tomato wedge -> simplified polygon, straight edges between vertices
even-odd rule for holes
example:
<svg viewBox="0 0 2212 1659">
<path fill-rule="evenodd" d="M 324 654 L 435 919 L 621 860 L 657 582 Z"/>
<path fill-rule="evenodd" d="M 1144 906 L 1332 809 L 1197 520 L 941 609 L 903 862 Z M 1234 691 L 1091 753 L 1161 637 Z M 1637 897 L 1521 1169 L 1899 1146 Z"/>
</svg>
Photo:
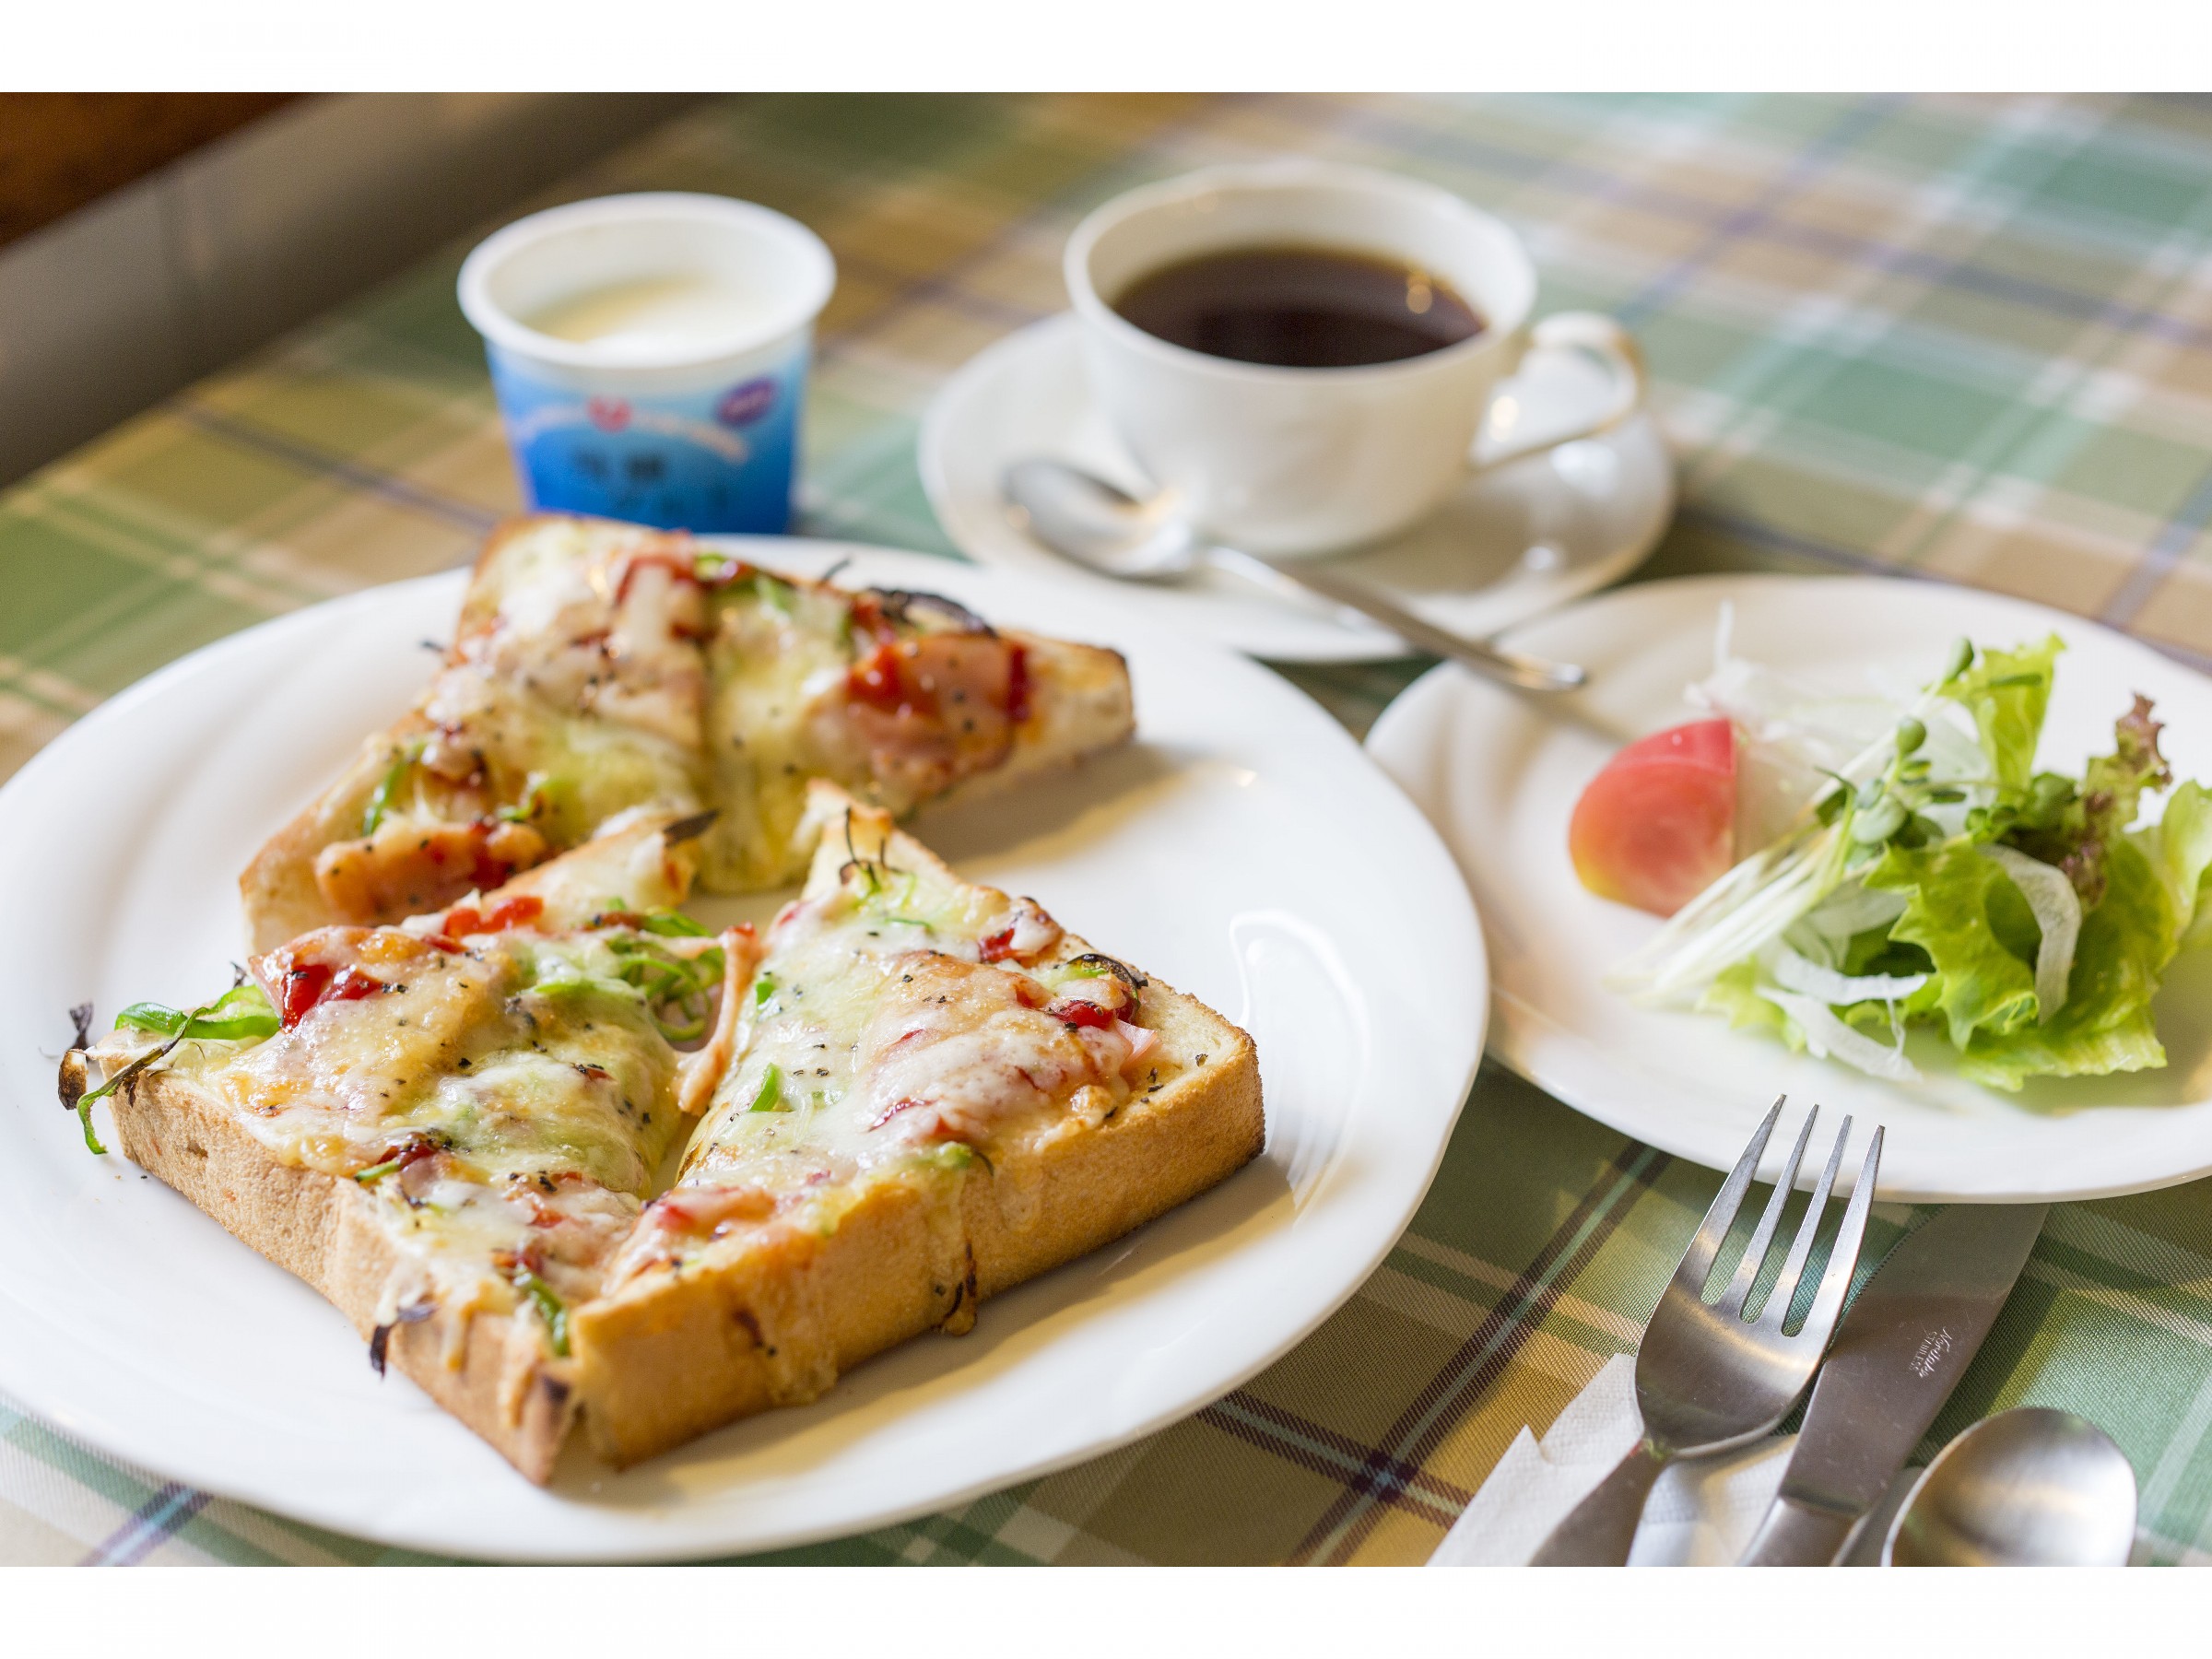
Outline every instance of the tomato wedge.
<svg viewBox="0 0 2212 1659">
<path fill-rule="evenodd" d="M 1571 855 L 1580 880 L 1594 893 L 1664 916 L 1672 914 L 1731 867 L 1735 803 L 1735 746 L 1733 727 L 1725 718 L 1688 723 L 1641 739 L 1619 751 L 1585 788 L 1573 811 L 1569 836 Z"/>
</svg>

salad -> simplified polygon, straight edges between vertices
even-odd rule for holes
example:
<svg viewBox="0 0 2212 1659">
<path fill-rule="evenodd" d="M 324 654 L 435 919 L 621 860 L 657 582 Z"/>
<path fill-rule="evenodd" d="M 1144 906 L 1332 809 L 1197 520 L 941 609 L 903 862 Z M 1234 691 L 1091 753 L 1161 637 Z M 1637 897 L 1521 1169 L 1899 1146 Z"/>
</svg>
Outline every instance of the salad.
<svg viewBox="0 0 2212 1659">
<path fill-rule="evenodd" d="M 2212 935 L 2212 906 L 2200 905 L 2200 886 L 2212 858 L 2212 794 L 2194 781 L 2174 785 L 2149 700 L 2138 695 L 2115 720 L 2111 751 L 2090 759 L 2078 778 L 2034 767 L 2062 642 L 2056 636 L 2003 650 L 1959 640 L 1925 684 L 1839 699 L 1732 654 L 1724 614 L 1715 671 L 1690 694 L 1712 717 L 1629 747 L 1593 782 L 1577 806 L 1570 839 L 1579 875 L 1593 890 L 1669 915 L 1666 925 L 1608 976 L 1608 983 L 1645 1002 L 1696 1007 L 1887 1079 L 1918 1078 L 1906 1038 L 1923 1029 L 1947 1041 L 1965 1077 L 2010 1091 L 2030 1077 L 2100 1075 L 2164 1065 L 2149 1005 L 2176 951 Z M 2146 804 L 2171 788 L 2156 822 L 2140 822 Z"/>
</svg>

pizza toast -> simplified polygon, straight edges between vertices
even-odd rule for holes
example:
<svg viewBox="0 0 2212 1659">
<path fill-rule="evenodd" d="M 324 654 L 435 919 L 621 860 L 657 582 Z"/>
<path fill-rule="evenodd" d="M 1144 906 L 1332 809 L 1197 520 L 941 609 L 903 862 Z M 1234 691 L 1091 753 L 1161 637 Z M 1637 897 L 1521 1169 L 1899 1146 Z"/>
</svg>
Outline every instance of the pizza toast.
<svg viewBox="0 0 2212 1659">
<path fill-rule="evenodd" d="M 1246 1035 L 1202 1004 L 1067 934 L 1033 901 L 966 883 L 882 813 L 818 782 L 807 818 L 817 846 L 806 891 L 771 926 L 746 1002 L 737 1052 L 686 1153 L 677 1182 L 648 1206 L 599 1299 L 577 1311 L 573 1324 L 584 1426 L 601 1457 L 626 1465 L 763 1407 L 812 1400 L 859 1360 L 932 1327 L 958 1334 L 973 1324 L 977 1301 L 1094 1249 L 1217 1183 L 1259 1152 L 1265 1130 L 1257 1058 Z"/>
<path fill-rule="evenodd" d="M 445 660 L 414 710 L 367 741 L 337 779 L 268 841 L 240 877 L 248 938 L 260 950 L 327 922 L 378 924 L 448 904 L 584 841 L 624 810 L 718 813 L 700 847 L 702 888 L 740 893 L 782 885 L 805 868 L 805 849 L 794 845 L 809 781 L 824 776 L 897 815 L 948 794 L 998 788 L 1124 741 L 1134 728 L 1127 668 L 1115 652 L 993 627 L 958 604 L 931 594 L 839 586 L 767 571 L 673 534 L 605 521 L 538 514 L 501 524 L 480 550 Z"/>
<path fill-rule="evenodd" d="M 135 1004 L 107 1039 L 65 1062 L 63 1100 L 82 1109 L 105 1093 L 124 1154 L 333 1302 L 370 1343 L 372 1363 L 398 1368 L 533 1480 L 545 1482 L 575 1413 L 568 1310 L 596 1293 L 606 1260 L 626 1237 L 683 1122 L 677 1104 L 688 1086 L 702 1101 L 712 1082 L 686 1073 L 727 1060 L 727 1043 L 679 1055 L 666 1030 L 708 1023 L 698 975 L 680 987 L 662 971 L 675 945 L 700 962 L 703 940 L 653 931 L 689 888 L 699 825 L 648 819 L 615 830 L 479 900 L 397 928 L 319 928 L 253 959 L 253 978 L 190 1014 Z M 749 972 L 749 940 L 734 932 L 720 937 L 722 976 Z M 88 1059 L 108 1080 L 88 1090 Z"/>
</svg>

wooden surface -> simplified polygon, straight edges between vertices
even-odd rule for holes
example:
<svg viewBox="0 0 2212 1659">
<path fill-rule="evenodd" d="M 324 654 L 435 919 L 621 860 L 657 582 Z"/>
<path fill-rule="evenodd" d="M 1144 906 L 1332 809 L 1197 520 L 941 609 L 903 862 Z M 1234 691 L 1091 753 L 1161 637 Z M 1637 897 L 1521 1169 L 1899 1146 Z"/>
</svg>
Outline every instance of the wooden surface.
<svg viewBox="0 0 2212 1659">
<path fill-rule="evenodd" d="M 6 244 L 300 96 L 293 93 L 11 93 L 0 94 L 0 245 Z"/>
</svg>

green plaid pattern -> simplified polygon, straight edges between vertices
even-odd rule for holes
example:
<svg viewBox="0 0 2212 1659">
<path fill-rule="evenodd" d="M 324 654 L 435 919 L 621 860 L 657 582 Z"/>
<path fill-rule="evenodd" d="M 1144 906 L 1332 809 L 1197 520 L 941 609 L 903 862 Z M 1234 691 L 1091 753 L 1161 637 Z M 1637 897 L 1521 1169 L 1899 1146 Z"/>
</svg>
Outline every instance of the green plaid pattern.
<svg viewBox="0 0 2212 1659">
<path fill-rule="evenodd" d="M 1502 215 L 1527 235 L 1545 276 L 1544 307 L 1598 307 L 1628 319 L 1648 347 L 1658 409 L 1681 461 L 1682 512 L 1647 573 L 1735 569 L 1895 571 L 2013 592 L 2118 625 L 2196 665 L 2212 663 L 2212 109 L 2204 99 L 1270 98 L 760 98 L 712 105 L 579 178 L 550 200 L 635 188 L 701 188 L 766 201 L 819 229 L 841 266 L 808 409 L 805 529 L 950 554 L 924 503 L 912 460 L 919 414 L 943 378 L 990 341 L 1063 305 L 1056 253 L 1081 213 L 1128 185 L 1213 161 L 1310 152 L 1431 178 Z M 849 1562 L 1405 1562 L 1423 1559 L 1524 1423 L 1541 1431 L 1610 1355 L 1630 1350 L 1718 1179 L 1582 1118 L 1502 1070 L 1485 1068 L 1426 1205 L 1382 1267 L 1321 1331 L 1251 1383 L 1149 1440 L 929 1519 L 771 1559 Z M 0 502 L 0 766 L 9 770 L 99 700 L 183 652 L 268 616 L 362 585 L 457 564 L 516 499 L 478 347 L 452 300 L 459 247 L 39 474 Z M 2212 1183 L 2056 1209 L 2019 1288 L 1922 1453 L 1987 1412 L 2027 1402 L 2074 1407 L 2106 1426 L 2136 1463 L 2151 1559 L 2198 1561 L 2212 1546 Z M 0 1560 L 365 1562 L 412 1558 L 284 1521 L 125 1468 L 0 1406 Z M 1359 732 L 1422 663 L 1286 671 Z M 1877 1232 L 1893 1238 L 1914 1213 L 1882 1206 Z"/>
</svg>

